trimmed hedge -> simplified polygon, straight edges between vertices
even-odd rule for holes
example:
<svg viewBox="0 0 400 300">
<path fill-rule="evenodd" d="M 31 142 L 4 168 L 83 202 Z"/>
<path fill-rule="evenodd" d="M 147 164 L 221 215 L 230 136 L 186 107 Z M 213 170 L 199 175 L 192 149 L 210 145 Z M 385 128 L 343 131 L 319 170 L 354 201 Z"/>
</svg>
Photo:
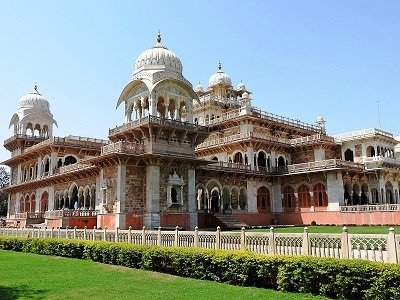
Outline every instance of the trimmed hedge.
<svg viewBox="0 0 400 300">
<path fill-rule="evenodd" d="M 88 259 L 98 262 L 124 266 L 132 268 L 138 268 L 191 278 L 217 281 L 238 285 L 277 289 L 285 291 L 312 293 L 338 299 L 400 299 L 400 265 L 373 262 L 362 260 L 351 260 L 320 258 L 301 256 L 296 257 L 259 255 L 243 251 L 210 250 L 197 248 L 190 248 L 147 246 L 143 246 L 124 243 L 86 241 L 66 239 L 43 239 L 4 237 L 0 237 L 0 249 L 27 252 L 45 255 L 51 255 L 82 259 Z"/>
</svg>

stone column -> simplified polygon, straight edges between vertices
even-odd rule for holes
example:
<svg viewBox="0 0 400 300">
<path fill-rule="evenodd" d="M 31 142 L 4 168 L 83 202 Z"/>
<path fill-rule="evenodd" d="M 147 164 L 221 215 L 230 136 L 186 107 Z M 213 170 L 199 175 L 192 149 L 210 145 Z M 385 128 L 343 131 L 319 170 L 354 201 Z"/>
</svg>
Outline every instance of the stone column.
<svg viewBox="0 0 400 300">
<path fill-rule="evenodd" d="M 296 192 L 294 192 L 294 203 L 295 211 L 299 211 L 299 204 L 298 193 Z"/>
<path fill-rule="evenodd" d="M 17 171 L 17 183 L 21 183 L 22 181 L 22 173 L 21 164 L 18 164 Z"/>
<path fill-rule="evenodd" d="M 254 166 L 254 148 L 252 147 L 248 147 L 247 150 L 248 163 L 251 167 L 252 170 L 255 169 Z"/>
<path fill-rule="evenodd" d="M 344 188 L 342 176 L 342 173 L 338 171 L 338 172 L 332 171 L 334 172 L 331 172 L 327 173 L 327 190 L 326 190 L 328 198 L 328 205 L 327 210 L 330 211 L 338 211 L 340 210 L 339 206 L 344 204 Z M 350 192 L 351 196 L 352 192 Z"/>
<path fill-rule="evenodd" d="M 48 210 L 54 210 L 55 208 L 54 201 L 55 203 L 54 198 L 54 186 L 50 186 L 48 189 Z"/>
<path fill-rule="evenodd" d="M 126 225 L 126 212 L 125 208 L 126 196 L 125 189 L 126 191 L 126 164 L 121 163 L 117 168 L 117 188 L 116 192 L 117 198 L 117 209 L 115 226 L 121 229 L 125 229 Z"/>
<path fill-rule="evenodd" d="M 153 91 L 151 94 L 151 95 L 148 100 L 149 102 L 149 115 L 156 116 L 157 116 L 157 100 L 156 93 Z"/>
<path fill-rule="evenodd" d="M 247 203 L 247 208 L 248 212 L 258 212 L 257 207 L 257 182 L 248 180 L 247 183 L 246 193 Z"/>
<path fill-rule="evenodd" d="M 271 203 L 271 212 L 283 212 L 282 202 L 281 185 L 279 182 L 274 182 L 272 188 Z"/>
<path fill-rule="evenodd" d="M 143 221 L 145 227 L 149 229 L 152 228 L 156 228 L 160 226 L 160 166 L 147 166 L 146 169 L 146 212 L 144 213 L 144 217 Z"/>
<path fill-rule="evenodd" d="M 188 178 L 187 182 L 188 194 L 188 207 L 190 222 L 190 230 L 193 230 L 198 224 L 198 216 L 196 206 L 197 202 L 196 198 L 196 194 L 195 185 L 196 185 L 195 178 L 195 169 L 188 169 Z"/>
<path fill-rule="evenodd" d="M 38 163 L 37 176 L 35 177 L 40 178 L 42 175 L 42 171 L 43 173 L 42 166 L 42 158 L 43 157 L 39 156 L 37 162 Z"/>
<path fill-rule="evenodd" d="M 188 98 L 186 101 L 187 107 L 187 120 L 185 120 L 189 123 L 193 123 L 193 99 Z"/>
<path fill-rule="evenodd" d="M 58 158 L 58 153 L 56 152 L 52 152 L 51 154 L 50 163 L 50 167 L 49 174 L 54 174 L 54 171 L 57 166 Z"/>
<path fill-rule="evenodd" d="M 165 103 L 164 101 L 165 107 L 165 119 L 169 119 L 169 113 L 168 108 L 170 101 L 170 97 L 168 96 L 165 97 Z"/>
</svg>

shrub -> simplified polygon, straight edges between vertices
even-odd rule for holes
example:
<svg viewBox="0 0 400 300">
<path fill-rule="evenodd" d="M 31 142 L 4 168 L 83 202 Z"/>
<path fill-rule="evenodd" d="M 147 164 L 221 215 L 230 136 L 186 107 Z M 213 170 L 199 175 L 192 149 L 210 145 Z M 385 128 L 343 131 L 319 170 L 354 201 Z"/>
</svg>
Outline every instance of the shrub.
<svg viewBox="0 0 400 300">
<path fill-rule="evenodd" d="M 208 250 L 210 249 L 148 246 L 136 245 L 124 243 L 85 241 L 66 239 L 43 239 L 0 237 L 0 249 L 7 250 L 30 252 L 45 255 L 54 255 L 82 259 L 88 259 L 99 262 L 166 273 L 190 278 L 212 280 L 237 285 L 279 289 L 283 291 L 303 292 L 323 295 L 331 298 L 348 299 L 400 299 L 400 265 L 371 262 L 363 260 L 352 260 L 298 256 L 276 256 L 260 255 L 242 251 Z"/>
</svg>

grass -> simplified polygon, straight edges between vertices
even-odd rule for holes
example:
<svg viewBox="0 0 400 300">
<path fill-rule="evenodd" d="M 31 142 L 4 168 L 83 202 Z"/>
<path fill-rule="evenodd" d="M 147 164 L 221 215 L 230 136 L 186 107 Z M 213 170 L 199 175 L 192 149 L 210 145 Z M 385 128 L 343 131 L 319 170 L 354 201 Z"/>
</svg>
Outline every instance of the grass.
<svg viewBox="0 0 400 300">
<path fill-rule="evenodd" d="M 208 281 L 190 279 L 152 272 L 102 264 L 86 260 L 81 260 L 31 254 L 0 250 L 0 299 L 105 299 L 109 300 L 114 299 L 278 299 L 292 300 L 321 299 L 327 299 L 322 297 L 296 293 L 287 293 L 264 289 L 234 286 Z"/>
<path fill-rule="evenodd" d="M 348 233 L 353 234 L 388 234 L 390 227 L 395 227 L 395 233 L 400 234 L 400 226 L 345 226 L 348 228 Z M 328 233 L 326 234 L 335 233 L 341 233 L 344 226 L 307 226 L 309 233 Z M 304 226 L 293 226 L 291 227 L 278 227 L 274 228 L 276 233 L 300 233 L 304 232 Z M 269 229 L 263 228 L 265 229 L 246 229 L 246 232 L 269 232 Z"/>
</svg>

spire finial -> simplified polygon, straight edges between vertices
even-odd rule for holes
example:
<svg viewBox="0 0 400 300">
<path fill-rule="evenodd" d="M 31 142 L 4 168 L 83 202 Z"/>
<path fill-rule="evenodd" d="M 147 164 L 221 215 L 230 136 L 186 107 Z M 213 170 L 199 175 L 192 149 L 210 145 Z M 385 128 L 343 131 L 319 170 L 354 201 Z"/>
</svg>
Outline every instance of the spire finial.
<svg viewBox="0 0 400 300">
<path fill-rule="evenodd" d="M 219 61 L 218 66 L 218 70 L 221 70 L 222 69 L 221 62 L 222 61 Z"/>
<path fill-rule="evenodd" d="M 35 81 L 34 90 L 38 93 L 37 85 L 37 81 L 36 83 Z"/>
<path fill-rule="evenodd" d="M 157 38 L 157 42 L 160 43 L 161 43 L 161 37 L 160 30 L 158 30 Z"/>
</svg>

